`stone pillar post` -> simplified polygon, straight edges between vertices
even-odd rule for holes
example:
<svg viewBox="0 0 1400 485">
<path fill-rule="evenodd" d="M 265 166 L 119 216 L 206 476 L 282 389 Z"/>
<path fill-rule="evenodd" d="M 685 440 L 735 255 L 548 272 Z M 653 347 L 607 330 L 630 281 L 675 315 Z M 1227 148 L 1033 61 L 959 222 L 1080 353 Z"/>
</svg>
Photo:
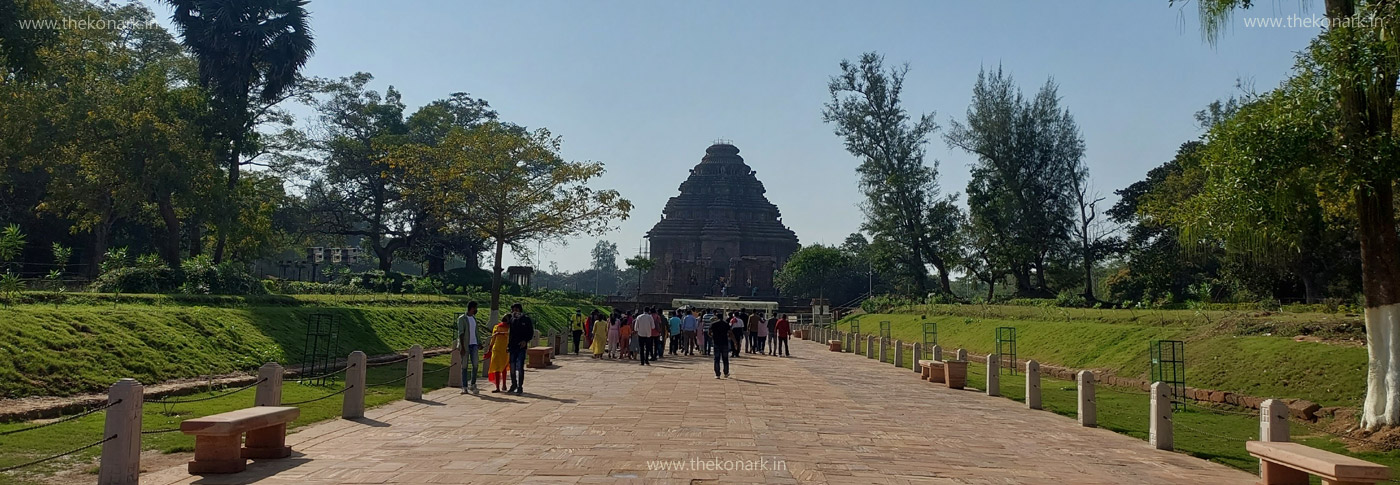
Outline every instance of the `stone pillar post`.
<svg viewBox="0 0 1400 485">
<path fill-rule="evenodd" d="M 1078 400 L 1078 420 L 1082 426 L 1089 427 L 1096 427 L 1096 414 L 1095 387 L 1094 376 L 1092 372 L 1087 370 L 1079 371 L 1077 376 Z"/>
<path fill-rule="evenodd" d="M 283 367 L 275 362 L 269 362 L 260 367 L 258 375 L 259 381 L 256 388 L 255 406 L 279 406 L 281 402 L 283 382 Z"/>
<path fill-rule="evenodd" d="M 922 372 L 918 362 L 922 359 L 922 345 L 918 341 L 912 344 L 911 356 L 911 369 L 917 373 Z"/>
<path fill-rule="evenodd" d="M 903 367 L 904 358 L 903 343 L 901 340 L 894 340 L 894 357 L 893 364 L 897 367 Z"/>
<path fill-rule="evenodd" d="M 423 351 L 421 345 L 414 345 L 409 350 L 409 357 L 406 370 L 407 374 L 407 379 L 405 382 L 405 399 L 410 401 L 415 400 L 421 400 L 423 391 Z"/>
<path fill-rule="evenodd" d="M 873 335 L 868 335 L 867 338 L 866 353 L 868 358 L 874 359 L 876 355 L 876 337 Z"/>
<path fill-rule="evenodd" d="M 1150 407 L 1151 417 L 1149 437 L 1149 441 L 1156 449 L 1169 451 L 1173 450 L 1172 397 L 1172 389 L 1168 384 L 1158 381 L 1151 384 L 1151 396 Z"/>
<path fill-rule="evenodd" d="M 103 432 L 103 439 L 116 436 L 101 446 L 101 457 L 98 481 L 99 485 L 135 485 L 139 484 L 143 395 L 143 385 L 137 381 L 128 378 L 120 380 L 109 388 L 108 404 L 112 406 L 105 411 L 105 424 Z"/>
<path fill-rule="evenodd" d="M 856 334 L 848 332 L 843 347 L 846 352 L 856 353 L 858 349 L 854 347 L 857 343 L 856 339 L 859 337 Z"/>
<path fill-rule="evenodd" d="M 465 346 L 461 349 L 455 348 L 450 351 L 450 362 L 448 371 L 447 387 L 461 387 L 463 368 L 463 359 L 462 352 L 465 348 Z"/>
<path fill-rule="evenodd" d="M 956 350 L 955 356 L 956 356 L 955 360 L 962 361 L 967 361 L 967 353 L 965 349 L 960 348 Z"/>
<path fill-rule="evenodd" d="M 989 396 L 1000 396 L 999 387 L 999 355 L 995 354 L 988 354 L 986 357 L 986 394 Z"/>
<path fill-rule="evenodd" d="M 887 360 L 888 356 L 888 340 L 882 336 L 879 342 L 878 356 L 879 362 L 883 363 Z"/>
<path fill-rule="evenodd" d="M 1026 364 L 1026 403 L 1029 409 L 1042 409 L 1039 363 L 1034 360 L 1029 360 Z"/>
<path fill-rule="evenodd" d="M 347 359 L 346 384 L 347 391 L 343 395 L 342 417 L 346 419 L 360 418 L 364 416 L 367 365 L 367 356 L 361 351 L 353 351 Z"/>
<path fill-rule="evenodd" d="M 1283 401 L 1276 399 L 1266 399 L 1260 405 L 1260 429 L 1259 440 L 1267 442 L 1290 442 L 1289 420 L 1290 410 Z M 1307 480 L 1307 475 L 1298 476 L 1298 472 L 1279 465 L 1273 464 L 1260 460 L 1261 483 L 1270 483 L 1269 479 L 1290 478 L 1298 479 L 1300 483 Z"/>
<path fill-rule="evenodd" d="M 935 344 L 932 348 L 931 352 L 932 356 L 932 360 L 938 361 L 942 361 L 943 359 L 942 353 L 942 349 L 940 345 Z"/>
</svg>

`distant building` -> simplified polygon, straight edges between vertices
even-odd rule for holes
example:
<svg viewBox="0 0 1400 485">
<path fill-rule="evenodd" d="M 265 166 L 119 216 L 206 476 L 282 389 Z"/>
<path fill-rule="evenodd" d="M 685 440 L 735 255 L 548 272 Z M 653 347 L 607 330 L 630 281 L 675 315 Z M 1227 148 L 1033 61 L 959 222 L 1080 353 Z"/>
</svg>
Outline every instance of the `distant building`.
<svg viewBox="0 0 1400 485">
<path fill-rule="evenodd" d="M 740 156 L 738 148 L 726 142 L 719 142 L 707 148 L 705 155 L 679 188 L 680 194 L 668 200 L 661 219 L 647 234 L 651 257 L 658 264 L 643 278 L 642 293 L 656 296 L 669 295 L 690 297 L 713 296 L 772 297 L 777 294 L 773 282 L 775 273 L 799 247 L 797 236 L 782 223 L 779 209 L 766 199 L 764 186 Z"/>
</svg>

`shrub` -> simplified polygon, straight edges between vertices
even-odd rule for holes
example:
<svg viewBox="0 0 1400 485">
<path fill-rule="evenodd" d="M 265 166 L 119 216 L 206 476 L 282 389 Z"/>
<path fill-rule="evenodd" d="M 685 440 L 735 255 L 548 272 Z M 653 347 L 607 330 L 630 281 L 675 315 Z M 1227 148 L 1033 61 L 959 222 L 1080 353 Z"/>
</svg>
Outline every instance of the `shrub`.
<svg viewBox="0 0 1400 485">
<path fill-rule="evenodd" d="M 367 290 L 357 287 L 343 284 L 297 281 L 293 281 L 277 279 L 268 279 L 261 282 L 268 293 L 287 294 L 321 294 L 350 295 L 369 294 Z"/>
<path fill-rule="evenodd" d="M 114 293 L 173 293 L 179 289 L 181 280 L 175 271 L 164 267 L 153 268 L 123 267 L 101 274 L 92 284 L 92 290 L 97 292 Z"/>
<path fill-rule="evenodd" d="M 247 295 L 266 294 L 267 290 L 257 279 L 241 269 L 228 262 L 215 265 L 208 256 L 200 256 L 182 261 L 183 282 L 180 286 L 181 293 L 192 294 L 231 295 Z"/>
<path fill-rule="evenodd" d="M 1084 307 L 1088 306 L 1087 301 L 1083 295 L 1073 290 L 1065 289 L 1058 293 L 1054 302 L 1054 306 L 1061 307 Z"/>
</svg>

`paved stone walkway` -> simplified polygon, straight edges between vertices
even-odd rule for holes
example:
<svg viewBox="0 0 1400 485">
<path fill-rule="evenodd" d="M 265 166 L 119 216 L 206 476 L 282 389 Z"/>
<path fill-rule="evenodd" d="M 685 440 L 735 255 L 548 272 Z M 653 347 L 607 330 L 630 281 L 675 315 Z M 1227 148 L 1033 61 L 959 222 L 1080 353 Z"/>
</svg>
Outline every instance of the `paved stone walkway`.
<svg viewBox="0 0 1400 485">
<path fill-rule="evenodd" d="M 1252 483 L 1256 476 L 1181 454 L 1152 450 L 1145 442 L 1105 430 L 1084 428 L 1071 419 L 1048 412 L 1026 410 L 1020 403 L 971 391 L 956 391 L 921 382 L 916 373 L 849 354 L 833 354 L 813 342 L 794 341 L 795 358 L 743 357 L 733 361 L 734 379 L 714 380 L 709 359 L 700 356 L 668 358 L 651 367 L 568 355 L 555 360 L 559 367 L 528 373 L 526 396 L 461 395 L 453 388 L 429 393 L 422 402 L 399 402 L 369 411 L 363 421 L 336 420 L 304 428 L 287 439 L 297 454 L 287 459 L 252 463 L 243 474 L 191 478 L 182 466 L 143 475 L 144 484 L 517 483 L 908 483 L 975 484 L 1040 483 L 1113 484 Z"/>
</svg>

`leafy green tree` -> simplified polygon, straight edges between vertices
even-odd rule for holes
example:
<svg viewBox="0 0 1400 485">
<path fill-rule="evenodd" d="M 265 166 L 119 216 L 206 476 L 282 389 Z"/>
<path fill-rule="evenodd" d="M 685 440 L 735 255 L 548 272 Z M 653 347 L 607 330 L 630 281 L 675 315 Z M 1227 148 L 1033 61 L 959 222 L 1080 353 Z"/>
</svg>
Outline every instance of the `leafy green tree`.
<svg viewBox="0 0 1400 485">
<path fill-rule="evenodd" d="M 1272 198 L 1280 198 L 1278 182 L 1303 176 L 1331 207 L 1342 207 L 1354 217 L 1362 262 L 1362 285 L 1365 298 L 1369 361 L 1367 394 L 1360 423 L 1369 429 L 1400 424 L 1400 347 L 1392 343 L 1400 330 L 1400 236 L 1397 232 L 1395 186 L 1400 174 L 1396 153 L 1394 115 L 1397 80 L 1400 76 L 1400 46 L 1393 40 L 1400 29 L 1400 14 L 1392 2 L 1379 0 L 1324 0 L 1324 11 L 1329 25 L 1310 46 L 1305 62 L 1315 63 L 1302 68 L 1288 84 L 1319 87 L 1317 96 L 1292 96 L 1283 104 L 1284 111 L 1260 114 L 1264 119 L 1285 119 L 1269 137 L 1246 137 L 1247 148 L 1267 153 L 1299 141 L 1321 139 L 1328 140 L 1313 157 L 1271 157 L 1266 160 L 1238 157 L 1213 167 L 1212 180 L 1232 179 L 1238 187 L 1233 195 L 1220 201 L 1244 207 L 1260 207 Z M 1204 35 L 1209 42 L 1217 42 L 1234 10 L 1253 6 L 1250 0 L 1198 0 Z M 1334 117 L 1310 117 L 1323 110 L 1332 111 Z M 1253 212 L 1267 214 L 1267 209 Z"/>
<path fill-rule="evenodd" d="M 449 227 L 478 234 L 490 240 L 494 247 L 494 261 L 491 296 L 491 320 L 498 319 L 503 256 L 506 245 L 523 254 L 529 242 L 560 239 L 581 234 L 600 235 L 607 232 L 612 221 L 626 218 L 633 205 L 614 190 L 596 190 L 587 185 L 605 171 L 601 162 L 568 162 L 559 155 L 561 140 L 543 129 L 530 131 L 492 121 L 470 129 L 452 128 L 438 145 L 409 144 L 391 150 L 390 167 L 405 170 L 411 178 L 407 194 L 420 201 Z"/>
<path fill-rule="evenodd" d="M 218 150 L 227 173 L 226 192 L 231 198 L 238 193 L 241 167 L 249 163 L 258 150 L 256 126 L 266 120 L 259 109 L 279 103 L 299 80 L 298 73 L 310 57 L 314 47 L 305 0 L 165 0 L 175 8 L 172 19 L 183 38 L 183 43 L 193 54 L 198 63 L 198 81 L 209 93 L 215 114 L 211 131 L 220 143 Z M 217 263 L 223 260 L 226 242 L 237 215 L 225 213 L 221 218 L 213 260 Z"/>
<path fill-rule="evenodd" d="M 20 76 L 33 74 L 42 69 L 42 61 L 39 53 L 40 49 L 56 42 L 59 33 L 58 29 L 26 28 L 23 23 L 46 20 L 55 20 L 60 17 L 58 4 L 51 0 L 0 0 L 0 69 L 0 78 L 7 72 Z"/>
<path fill-rule="evenodd" d="M 637 294 L 641 295 L 641 279 L 645 274 L 655 268 L 657 262 L 655 260 L 641 256 L 636 256 L 625 260 L 625 264 L 633 271 L 637 273 Z"/>
<path fill-rule="evenodd" d="M 970 217 L 977 228 L 994 232 L 979 241 L 998 239 L 996 260 L 1003 261 L 1016 280 L 1018 293 L 1028 296 L 1051 296 L 1046 279 L 1051 257 L 1067 244 L 1072 225 L 1076 183 L 1088 174 L 1082 165 L 1084 143 L 1072 115 L 1061 107 L 1056 84 L 1048 80 L 1032 100 L 1025 100 L 1010 75 L 998 68 L 994 71 L 981 70 L 973 89 L 973 97 L 964 122 L 954 122 L 944 139 L 950 147 L 962 149 L 976 157 L 967 191 Z"/>
<path fill-rule="evenodd" d="M 793 253 L 778 273 L 775 283 L 785 296 L 804 298 L 827 298 L 837 304 L 849 302 L 865 294 L 868 281 L 867 268 L 856 255 L 841 248 L 825 246 L 817 244 L 804 247 Z"/>
<path fill-rule="evenodd" d="M 897 258 L 896 268 L 913 283 L 912 291 L 922 297 L 929 291 L 927 265 L 932 264 L 940 273 L 939 291 L 951 293 L 949 276 L 950 256 L 957 248 L 940 244 L 932 229 L 938 224 L 930 220 L 946 221 L 948 213 L 938 211 L 953 207 L 953 197 L 941 198 L 937 181 L 937 160 L 930 166 L 923 162 L 929 136 L 939 129 L 931 113 L 913 120 L 902 105 L 902 91 L 908 65 L 885 70 L 883 57 L 871 51 L 862 55 L 858 61 L 843 60 L 840 65 L 841 73 L 831 78 L 828 87 L 831 99 L 823 108 L 823 120 L 833 125 L 835 133 L 844 139 L 846 150 L 861 161 L 856 171 L 860 176 L 859 185 L 866 199 L 862 206 L 866 219 L 861 228 L 892 249 L 885 254 Z"/>
</svg>

